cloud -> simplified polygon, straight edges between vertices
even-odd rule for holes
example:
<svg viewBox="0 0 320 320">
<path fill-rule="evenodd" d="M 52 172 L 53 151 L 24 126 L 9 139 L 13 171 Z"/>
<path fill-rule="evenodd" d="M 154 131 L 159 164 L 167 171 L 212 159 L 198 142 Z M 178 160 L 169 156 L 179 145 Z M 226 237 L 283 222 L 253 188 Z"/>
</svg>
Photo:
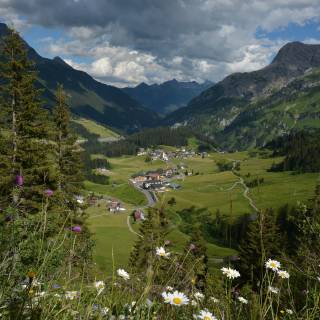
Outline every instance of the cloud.
<svg viewBox="0 0 320 320">
<path fill-rule="evenodd" d="M 174 77 L 183 80 L 189 79 L 202 80 L 206 79 L 219 80 L 230 72 L 254 70 L 267 64 L 278 48 L 279 43 L 271 43 L 266 39 L 257 39 L 255 35 L 258 27 L 265 33 L 280 28 L 285 28 L 290 22 L 302 25 L 311 20 L 320 20 L 320 4 L 319 0 L 172 0 L 54 0 L 0 0 L 0 10 L 4 10 L 17 18 L 22 17 L 29 23 L 48 27 L 60 27 L 66 30 L 69 37 L 47 42 L 47 55 L 60 55 L 74 64 L 85 57 L 87 62 L 78 63 L 78 67 L 88 72 L 101 81 L 134 85 L 141 81 L 150 82 L 167 80 Z"/>
</svg>

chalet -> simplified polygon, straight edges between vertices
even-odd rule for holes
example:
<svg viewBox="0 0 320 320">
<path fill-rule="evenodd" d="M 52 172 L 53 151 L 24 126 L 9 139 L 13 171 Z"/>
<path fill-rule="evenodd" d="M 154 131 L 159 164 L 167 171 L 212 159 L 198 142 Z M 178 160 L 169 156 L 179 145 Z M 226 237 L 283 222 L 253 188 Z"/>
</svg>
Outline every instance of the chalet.
<svg viewBox="0 0 320 320">
<path fill-rule="evenodd" d="M 116 212 L 123 211 L 126 209 L 124 208 L 123 208 L 121 203 L 119 201 L 113 200 L 111 201 L 110 201 L 107 207 L 110 212 Z"/>
<path fill-rule="evenodd" d="M 139 221 L 143 220 L 141 221 L 145 220 L 145 217 L 143 211 L 139 209 L 135 210 L 133 214 L 133 218 L 135 222 Z"/>
<path fill-rule="evenodd" d="M 137 156 L 142 156 L 147 154 L 146 150 L 144 148 L 140 148 L 137 153 Z"/>
<path fill-rule="evenodd" d="M 153 180 L 149 181 L 143 182 L 143 186 L 142 184 L 143 189 L 149 190 L 150 189 L 159 189 L 163 187 L 163 182 L 160 180 Z"/>
<path fill-rule="evenodd" d="M 149 181 L 154 181 L 161 180 L 161 174 L 158 172 L 150 172 L 146 174 L 146 180 Z"/>
<path fill-rule="evenodd" d="M 90 196 L 88 200 L 90 205 L 93 206 L 95 206 L 98 200 L 98 198 L 94 196 Z"/>
<path fill-rule="evenodd" d="M 147 177 L 144 175 L 138 175 L 134 177 L 130 180 L 134 183 L 139 183 L 143 182 L 147 180 Z"/>
</svg>

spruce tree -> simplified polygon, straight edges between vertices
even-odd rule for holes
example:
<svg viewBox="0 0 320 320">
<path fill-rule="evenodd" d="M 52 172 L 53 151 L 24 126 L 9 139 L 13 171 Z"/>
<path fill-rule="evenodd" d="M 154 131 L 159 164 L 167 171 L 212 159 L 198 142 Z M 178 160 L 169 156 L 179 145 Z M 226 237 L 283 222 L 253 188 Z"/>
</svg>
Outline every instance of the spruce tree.
<svg viewBox="0 0 320 320">
<path fill-rule="evenodd" d="M 203 237 L 199 223 L 193 226 L 190 238 L 188 242 L 186 243 L 185 252 L 186 257 L 185 262 L 186 266 L 185 267 L 188 274 L 192 282 L 198 289 L 202 290 L 205 288 L 206 278 L 208 267 L 207 265 L 208 261 L 206 242 Z"/>
<path fill-rule="evenodd" d="M 70 113 L 67 101 L 67 96 L 63 89 L 62 85 L 59 84 L 55 95 L 56 105 L 53 110 L 53 120 L 54 124 L 53 133 L 53 140 L 55 144 L 55 149 L 57 168 L 57 191 L 66 201 L 70 209 L 75 210 L 80 206 L 76 196 L 81 196 L 83 188 L 83 182 L 84 178 L 82 173 L 81 156 L 81 151 L 80 147 L 77 143 L 77 138 L 70 127 Z"/>
<path fill-rule="evenodd" d="M 258 214 L 257 219 L 249 223 L 247 231 L 245 236 L 241 243 L 239 250 L 239 268 L 243 277 L 253 281 L 253 285 L 256 285 L 257 281 L 261 280 L 264 270 L 264 264 L 267 258 L 275 258 L 280 252 L 281 237 L 279 234 L 279 230 L 275 213 L 273 209 L 268 209 Z"/>
<path fill-rule="evenodd" d="M 1 171 L 0 190 L 1 202 L 7 204 L 14 200 L 26 212 L 37 212 L 41 207 L 43 196 L 43 191 L 48 188 L 54 189 L 54 176 L 52 158 L 50 154 L 50 150 L 48 114 L 41 105 L 40 92 L 35 85 L 37 77 L 33 64 L 28 58 L 24 43 L 17 32 L 10 30 L 4 41 L 1 57 L 3 61 L 0 68 L 1 88 L 2 133 L 1 146 Z M 21 188 L 15 188 L 14 177 L 18 176 L 18 184 Z"/>
<path fill-rule="evenodd" d="M 146 220 L 144 220 L 139 231 L 141 237 L 138 238 L 131 254 L 130 257 L 129 263 L 133 270 L 140 273 L 144 272 L 152 262 L 153 258 L 155 254 L 156 247 L 163 246 L 164 244 L 165 236 L 167 232 L 168 223 L 166 217 L 165 212 L 163 207 L 159 208 L 149 208 L 147 215 Z"/>
</svg>

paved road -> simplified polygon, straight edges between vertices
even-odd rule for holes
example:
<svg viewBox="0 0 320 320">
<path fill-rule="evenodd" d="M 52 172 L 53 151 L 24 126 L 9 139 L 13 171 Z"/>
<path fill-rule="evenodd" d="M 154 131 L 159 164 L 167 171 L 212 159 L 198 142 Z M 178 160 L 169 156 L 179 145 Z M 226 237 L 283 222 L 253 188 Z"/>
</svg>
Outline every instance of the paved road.
<svg viewBox="0 0 320 320">
<path fill-rule="evenodd" d="M 137 207 L 134 209 L 137 210 L 141 209 L 142 210 L 151 207 L 155 206 L 156 202 L 157 202 L 157 198 L 154 192 L 147 190 L 144 189 L 137 185 L 132 183 L 132 185 L 135 189 L 144 194 L 146 198 L 148 203 L 145 206 Z M 127 218 L 127 223 L 129 231 L 134 234 L 142 238 L 142 235 L 138 233 L 132 228 L 130 219 L 130 215 L 128 215 Z"/>
</svg>

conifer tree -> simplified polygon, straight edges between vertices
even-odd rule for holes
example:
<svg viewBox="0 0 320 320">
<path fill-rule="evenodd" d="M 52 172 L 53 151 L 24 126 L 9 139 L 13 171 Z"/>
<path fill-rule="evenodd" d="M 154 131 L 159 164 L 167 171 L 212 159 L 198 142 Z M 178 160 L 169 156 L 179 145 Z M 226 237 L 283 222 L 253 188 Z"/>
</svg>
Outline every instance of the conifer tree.
<svg viewBox="0 0 320 320">
<path fill-rule="evenodd" d="M 129 263 L 133 270 L 140 273 L 144 272 L 152 262 L 152 258 L 154 257 L 156 247 L 163 246 L 164 244 L 165 236 L 167 233 L 168 222 L 167 221 L 164 208 L 162 207 L 160 208 L 150 208 L 147 215 L 146 220 L 144 220 L 139 231 L 141 236 L 137 241 L 135 245 L 131 254 Z"/>
<path fill-rule="evenodd" d="M 243 276 L 253 280 L 253 285 L 255 285 L 262 276 L 264 271 L 264 264 L 267 258 L 275 258 L 280 252 L 281 237 L 279 234 L 279 229 L 276 220 L 276 216 L 273 209 L 268 209 L 258 214 L 257 219 L 249 223 L 247 231 L 239 249 L 239 268 Z"/>
<path fill-rule="evenodd" d="M 57 168 L 57 191 L 66 201 L 70 209 L 75 210 L 80 207 L 77 197 L 81 195 L 83 187 L 83 178 L 81 160 L 81 150 L 77 142 L 77 138 L 70 128 L 70 112 L 67 103 L 67 98 L 62 86 L 59 84 L 55 95 L 56 101 L 56 105 L 53 110 L 53 121 L 54 123 L 53 138 L 55 145 Z"/>
<path fill-rule="evenodd" d="M 205 285 L 208 268 L 207 264 L 208 262 L 206 243 L 203 237 L 199 223 L 193 226 L 190 239 L 187 243 L 184 251 L 187 258 L 185 259 L 186 269 L 193 284 L 199 289 L 204 289 Z"/>
<path fill-rule="evenodd" d="M 50 150 L 48 114 L 41 105 L 40 94 L 39 90 L 35 88 L 36 74 L 33 64 L 28 58 L 24 43 L 17 32 L 10 30 L 4 41 L 2 53 L 3 62 L 1 63 L 0 76 L 2 82 L 1 89 L 2 131 L 6 133 L 1 138 L 1 173 L 0 190 L 1 202 L 7 204 L 13 199 L 27 212 L 36 212 L 40 209 L 44 190 L 48 188 L 54 188 L 54 176 L 52 158 L 50 158 Z M 15 175 L 18 179 L 17 184 L 21 187 L 18 191 L 14 183 Z"/>
</svg>

